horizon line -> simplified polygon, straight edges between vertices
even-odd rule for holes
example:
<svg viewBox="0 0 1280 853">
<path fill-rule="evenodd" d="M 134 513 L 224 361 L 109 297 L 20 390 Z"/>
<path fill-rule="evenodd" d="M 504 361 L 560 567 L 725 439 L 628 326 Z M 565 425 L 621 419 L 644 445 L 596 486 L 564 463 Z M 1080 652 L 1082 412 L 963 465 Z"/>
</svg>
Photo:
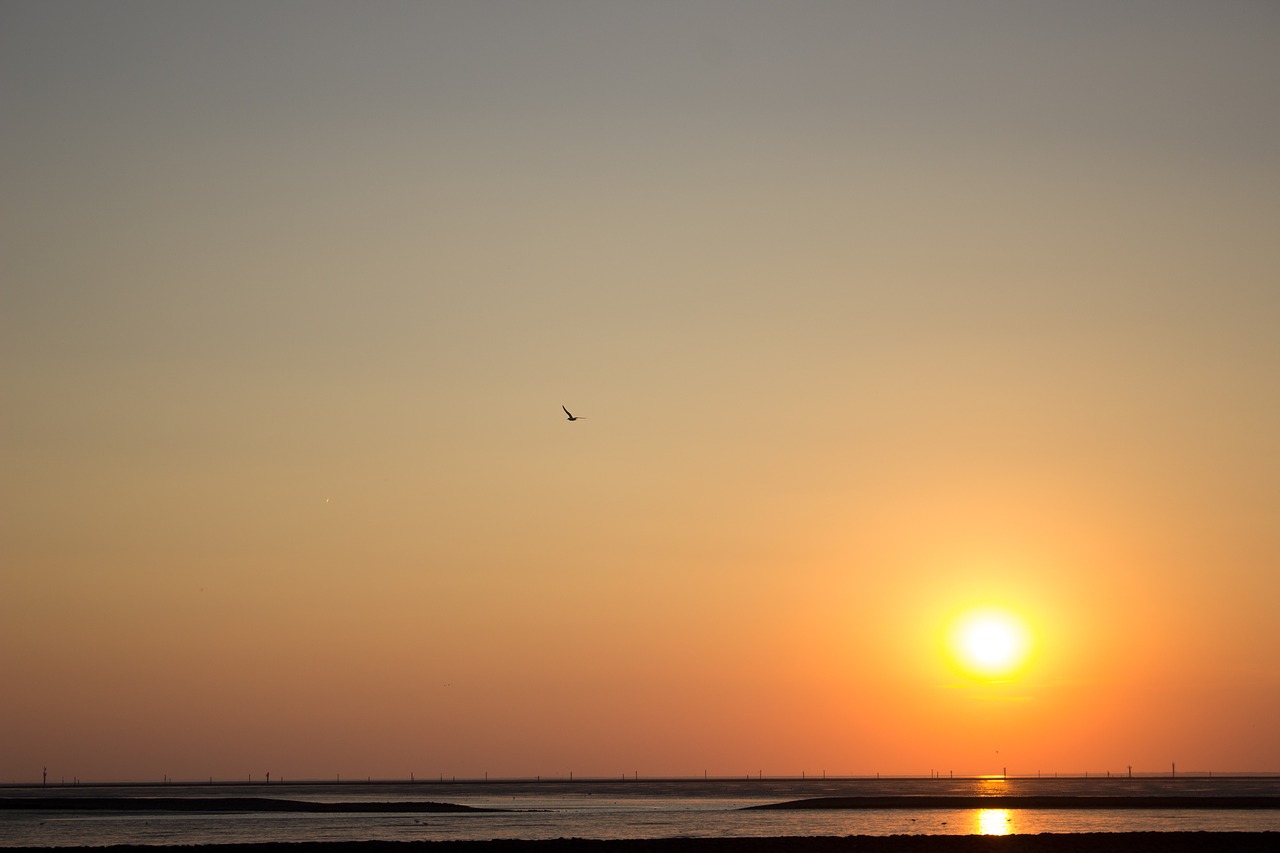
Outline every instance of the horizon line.
<svg viewBox="0 0 1280 853">
<path fill-rule="evenodd" d="M 416 785 L 556 784 L 627 783 L 686 783 L 747 781 L 766 782 L 881 781 L 885 780 L 960 781 L 1047 781 L 1068 779 L 1091 780 L 1161 779 L 1252 778 L 1280 777 L 1280 770 L 1248 771 L 1178 770 L 1116 772 L 1103 770 L 1043 773 L 959 773 L 932 771 L 928 774 L 906 773 L 811 774 L 803 771 L 799 774 L 705 774 L 700 775 L 660 774 L 648 776 L 637 773 L 606 775 L 578 775 L 571 772 L 559 775 L 463 776 L 435 776 L 377 777 L 368 776 L 343 778 L 339 773 L 333 778 L 271 778 L 267 775 L 237 779 L 209 777 L 200 779 L 177 779 L 165 776 L 159 779 L 86 780 L 75 777 L 71 779 L 0 782 L 0 789 L 33 788 L 140 787 L 250 787 L 367 785 L 371 786 Z"/>
</svg>

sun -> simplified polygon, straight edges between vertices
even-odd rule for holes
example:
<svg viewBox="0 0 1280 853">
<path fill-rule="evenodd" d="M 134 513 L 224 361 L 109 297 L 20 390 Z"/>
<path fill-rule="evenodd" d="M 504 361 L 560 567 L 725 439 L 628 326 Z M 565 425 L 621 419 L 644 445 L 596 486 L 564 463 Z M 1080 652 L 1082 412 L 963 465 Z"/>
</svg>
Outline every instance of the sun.
<svg viewBox="0 0 1280 853">
<path fill-rule="evenodd" d="M 979 681 L 992 682 L 1012 680 L 1021 673 L 1028 661 L 1031 650 L 1031 634 L 1024 620 L 1012 611 L 999 607 L 983 607 L 965 611 L 954 620 L 947 634 L 947 650 L 954 666 L 965 676 Z"/>
</svg>

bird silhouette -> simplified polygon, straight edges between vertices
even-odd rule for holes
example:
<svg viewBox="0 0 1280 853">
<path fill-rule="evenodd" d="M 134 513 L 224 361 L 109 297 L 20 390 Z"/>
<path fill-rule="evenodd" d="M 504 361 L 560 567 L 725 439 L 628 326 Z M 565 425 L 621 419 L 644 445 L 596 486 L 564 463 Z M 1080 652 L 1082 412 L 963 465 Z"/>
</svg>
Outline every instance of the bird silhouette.
<svg viewBox="0 0 1280 853">
<path fill-rule="evenodd" d="M 565 412 L 567 416 L 568 421 L 574 421 L 586 418 L 573 416 L 562 403 L 562 408 Z"/>
</svg>

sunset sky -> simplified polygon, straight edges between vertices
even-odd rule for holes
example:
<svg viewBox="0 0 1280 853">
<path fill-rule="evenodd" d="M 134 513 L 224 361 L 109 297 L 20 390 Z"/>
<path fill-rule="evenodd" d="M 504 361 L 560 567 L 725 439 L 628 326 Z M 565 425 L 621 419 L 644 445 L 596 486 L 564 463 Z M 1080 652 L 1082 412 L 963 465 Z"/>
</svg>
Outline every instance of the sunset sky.
<svg viewBox="0 0 1280 853">
<path fill-rule="evenodd" d="M 609 2 L 2 2 L 0 29 L 0 781 L 89 780 L 585 775 L 1044 773 L 1280 770 L 1280 3 L 1261 2 Z M 1010 673 L 976 674 L 956 657 L 949 631 L 977 607 L 997 607 L 1025 627 L 1028 654 Z"/>
</svg>

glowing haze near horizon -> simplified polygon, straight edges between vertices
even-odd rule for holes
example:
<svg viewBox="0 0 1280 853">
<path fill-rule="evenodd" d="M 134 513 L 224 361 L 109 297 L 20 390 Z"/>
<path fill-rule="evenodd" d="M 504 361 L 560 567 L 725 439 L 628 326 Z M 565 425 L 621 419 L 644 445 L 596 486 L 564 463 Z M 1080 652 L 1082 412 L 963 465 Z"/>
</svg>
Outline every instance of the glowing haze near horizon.
<svg viewBox="0 0 1280 853">
<path fill-rule="evenodd" d="M 44 3 L 0 4 L 1 268 L 0 781 L 60 779 L 423 777 L 497 775 L 993 773 L 1280 769 L 1280 442 L 1280 7 L 1267 3 L 714 2 Z M 965 679 L 948 661 L 946 626 L 985 605 L 1013 611 L 1034 635 L 1029 659 L 1013 679 Z"/>
</svg>

